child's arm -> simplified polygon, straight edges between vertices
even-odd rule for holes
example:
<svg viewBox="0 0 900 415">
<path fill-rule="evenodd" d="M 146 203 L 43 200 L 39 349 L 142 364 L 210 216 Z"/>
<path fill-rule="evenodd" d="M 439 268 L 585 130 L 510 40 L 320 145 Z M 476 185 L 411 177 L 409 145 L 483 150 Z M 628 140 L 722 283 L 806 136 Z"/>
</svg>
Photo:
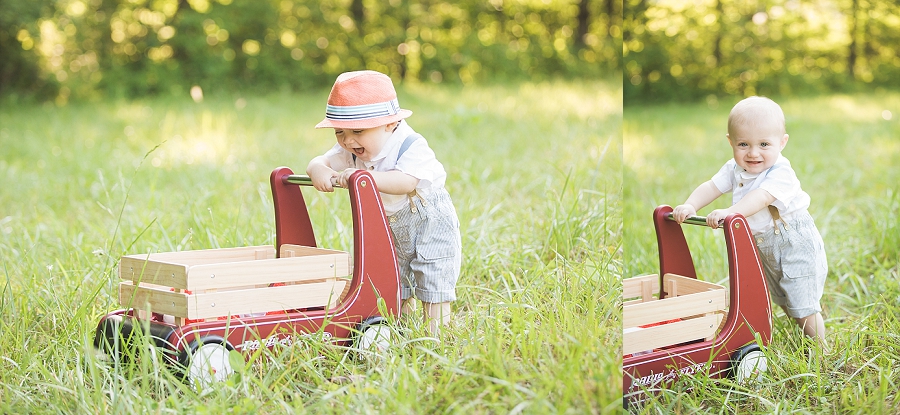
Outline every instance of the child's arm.
<svg viewBox="0 0 900 415">
<path fill-rule="evenodd" d="M 409 193 L 416 189 L 419 179 L 398 170 L 393 170 L 385 172 L 370 171 L 377 185 L 379 192 L 396 195 L 401 195 Z M 347 187 L 350 175 L 357 169 L 348 169 L 340 172 L 338 180 L 341 186 Z"/>
<path fill-rule="evenodd" d="M 674 208 L 673 212 L 673 216 L 677 223 L 681 223 L 687 218 L 697 214 L 697 210 L 701 209 L 714 201 L 722 194 L 710 179 L 698 186 L 691 194 L 685 203 Z"/>
<path fill-rule="evenodd" d="M 339 173 L 332 169 L 326 157 L 322 156 L 317 156 L 310 161 L 307 167 L 306 172 L 312 180 L 314 186 L 317 190 L 325 192 L 333 192 L 332 178 L 338 178 Z"/>
<path fill-rule="evenodd" d="M 768 191 L 761 189 L 755 189 L 742 198 L 739 202 L 727 209 L 720 209 L 714 210 L 707 215 L 707 224 L 712 228 L 717 228 L 719 222 L 732 213 L 739 213 L 746 217 L 753 215 L 770 205 L 777 200 Z"/>
</svg>

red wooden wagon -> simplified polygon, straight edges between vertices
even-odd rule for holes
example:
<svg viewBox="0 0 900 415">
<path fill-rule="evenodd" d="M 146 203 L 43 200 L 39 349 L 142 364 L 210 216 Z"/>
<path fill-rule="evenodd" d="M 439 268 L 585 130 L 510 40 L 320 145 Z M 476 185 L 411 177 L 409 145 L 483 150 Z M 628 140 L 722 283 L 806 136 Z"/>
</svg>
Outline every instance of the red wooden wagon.
<svg viewBox="0 0 900 415">
<path fill-rule="evenodd" d="M 306 205 L 299 185 L 312 185 L 308 177 L 294 174 L 289 168 L 281 167 L 271 172 L 270 179 L 275 211 L 276 245 L 130 255 L 121 258 L 119 301 L 126 308 L 112 312 L 101 318 L 96 331 L 95 346 L 116 358 L 128 357 L 139 332 L 149 334 L 155 352 L 162 352 L 168 362 L 181 369 L 189 379 L 201 383 L 223 378 L 233 372 L 227 355 L 233 349 L 246 355 L 255 350 L 291 344 L 304 337 L 336 342 L 362 349 L 385 348 L 390 340 L 390 330 L 385 324 L 389 315 L 398 316 L 400 312 L 399 272 L 391 234 L 380 197 L 371 174 L 362 170 L 352 174 L 348 185 L 354 234 L 352 267 L 349 253 L 318 248 Z"/>
<path fill-rule="evenodd" d="M 741 214 L 732 214 L 723 221 L 729 268 L 729 294 L 727 298 L 725 287 L 698 280 L 692 258 L 681 226 L 671 218 L 672 207 L 663 205 L 655 209 L 653 218 L 657 236 L 660 264 L 659 275 L 630 278 L 623 281 L 623 390 L 626 402 L 640 399 L 646 391 L 665 387 L 684 375 L 734 376 L 740 381 L 766 368 L 766 360 L 757 343 L 757 335 L 764 346 L 771 340 L 772 317 L 765 277 L 746 219 Z M 690 217 L 683 224 L 707 226 L 704 217 Z"/>
</svg>

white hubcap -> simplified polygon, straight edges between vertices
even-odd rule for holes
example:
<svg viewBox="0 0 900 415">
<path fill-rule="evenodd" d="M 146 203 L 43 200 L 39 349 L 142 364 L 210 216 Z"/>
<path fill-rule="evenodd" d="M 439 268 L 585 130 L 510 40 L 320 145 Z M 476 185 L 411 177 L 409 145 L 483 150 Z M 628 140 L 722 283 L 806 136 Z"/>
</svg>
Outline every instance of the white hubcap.
<svg viewBox="0 0 900 415">
<path fill-rule="evenodd" d="M 201 345 L 191 357 L 188 376 L 191 381 L 195 384 L 205 386 L 217 381 L 221 381 L 228 377 L 233 371 L 229 359 L 229 352 L 223 345 L 215 343 Z"/>
<path fill-rule="evenodd" d="M 767 371 L 767 360 L 765 355 L 759 350 L 754 350 L 745 355 L 738 363 L 736 370 L 735 377 L 737 382 L 740 383 L 758 376 L 759 374 Z"/>
<path fill-rule="evenodd" d="M 358 342 L 358 346 L 360 350 L 376 352 L 383 352 L 387 350 L 390 345 L 390 328 L 384 325 L 376 324 L 365 329 L 361 334 Z"/>
</svg>

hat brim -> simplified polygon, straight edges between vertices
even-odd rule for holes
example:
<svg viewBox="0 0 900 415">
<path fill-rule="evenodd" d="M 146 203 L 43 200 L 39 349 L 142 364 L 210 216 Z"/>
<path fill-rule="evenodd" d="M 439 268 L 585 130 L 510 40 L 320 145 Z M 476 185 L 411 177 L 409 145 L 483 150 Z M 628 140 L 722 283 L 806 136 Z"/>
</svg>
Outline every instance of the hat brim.
<svg viewBox="0 0 900 415">
<path fill-rule="evenodd" d="M 363 129 L 372 128 L 384 125 L 407 118 L 412 115 L 412 111 L 404 109 L 400 109 L 397 114 L 389 116 L 360 120 L 334 120 L 326 118 L 317 124 L 315 128 L 336 128 Z"/>
</svg>

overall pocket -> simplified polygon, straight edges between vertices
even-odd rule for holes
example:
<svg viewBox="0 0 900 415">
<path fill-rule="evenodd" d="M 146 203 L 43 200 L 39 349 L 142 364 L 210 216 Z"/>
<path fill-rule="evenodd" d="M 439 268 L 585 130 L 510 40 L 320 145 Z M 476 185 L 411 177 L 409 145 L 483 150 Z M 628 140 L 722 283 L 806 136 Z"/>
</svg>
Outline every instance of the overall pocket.
<svg viewBox="0 0 900 415">
<path fill-rule="evenodd" d="M 427 214 L 416 243 L 416 251 L 421 258 L 428 261 L 452 257 L 460 253 L 460 245 L 459 224 L 453 206 L 445 203 L 427 204 L 425 210 Z"/>
<path fill-rule="evenodd" d="M 782 269 L 785 277 L 791 279 L 808 277 L 816 274 L 817 268 L 816 252 L 814 235 L 807 229 L 793 229 L 788 231 L 783 231 L 787 238 L 787 242 L 784 246 L 782 254 Z"/>
</svg>

